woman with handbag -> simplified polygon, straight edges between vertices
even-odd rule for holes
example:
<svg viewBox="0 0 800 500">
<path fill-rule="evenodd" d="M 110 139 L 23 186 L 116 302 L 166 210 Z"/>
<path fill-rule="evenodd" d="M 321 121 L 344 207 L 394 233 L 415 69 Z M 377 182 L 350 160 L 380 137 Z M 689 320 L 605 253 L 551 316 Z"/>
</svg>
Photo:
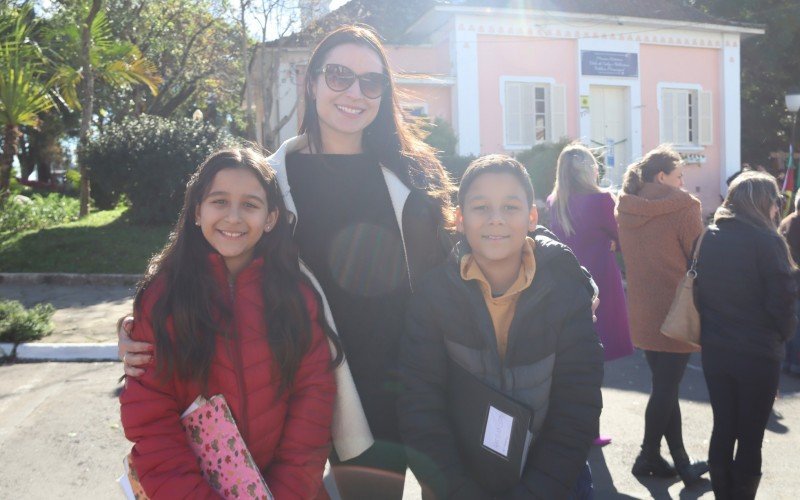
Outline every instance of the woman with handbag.
<svg viewBox="0 0 800 500">
<path fill-rule="evenodd" d="M 795 278 L 796 269 L 785 241 L 776 230 L 781 196 L 773 176 L 758 172 L 746 172 L 732 182 L 726 198 L 717 211 L 702 244 L 697 266 L 696 293 L 701 322 L 702 362 L 714 417 L 714 421 L 709 450 L 712 486 L 717 499 L 754 499 L 761 477 L 761 447 L 765 429 L 777 391 L 785 343 L 795 332 L 797 286 Z"/>
<path fill-rule="evenodd" d="M 667 145 L 661 145 L 648 153 L 640 161 L 629 166 L 625 174 L 616 213 L 628 288 L 628 306 L 631 336 L 635 346 L 643 349 L 652 374 L 652 389 L 645 414 L 645 429 L 641 450 L 632 468 L 633 475 L 669 477 L 678 474 L 686 485 L 697 482 L 708 469 L 707 462 L 694 462 L 689 458 L 683 442 L 679 401 L 679 386 L 691 352 L 698 350 L 696 346 L 664 336 L 660 331 L 674 298 L 677 286 L 685 274 L 694 243 L 702 231 L 700 201 L 682 189 L 682 168 L 680 155 Z M 675 467 L 660 455 L 661 438 L 666 439 Z"/>
</svg>

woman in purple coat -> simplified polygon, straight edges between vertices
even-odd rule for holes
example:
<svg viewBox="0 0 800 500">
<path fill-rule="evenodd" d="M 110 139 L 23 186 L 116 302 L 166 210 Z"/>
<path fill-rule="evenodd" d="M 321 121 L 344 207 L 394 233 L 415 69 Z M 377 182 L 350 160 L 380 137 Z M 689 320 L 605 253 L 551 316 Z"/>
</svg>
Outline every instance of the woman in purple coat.
<svg viewBox="0 0 800 500">
<path fill-rule="evenodd" d="M 619 251 L 618 230 L 614 215 L 615 201 L 611 194 L 600 189 L 597 184 L 599 172 L 598 164 L 590 151 L 583 145 L 575 143 L 564 148 L 558 159 L 556 184 L 548 200 L 550 211 L 551 228 L 558 238 L 572 249 L 578 260 L 592 275 L 599 289 L 600 304 L 596 312 L 596 327 L 605 351 L 605 360 L 609 361 L 629 355 L 634 351 L 630 335 L 626 304 L 620 273 L 615 256 L 615 251 Z M 611 439 L 599 437 L 595 444 L 607 444 Z"/>
<path fill-rule="evenodd" d="M 611 194 L 600 189 L 597 184 L 599 169 L 595 158 L 587 148 L 579 144 L 571 144 L 564 149 L 558 159 L 556 184 L 548 200 L 550 208 L 551 229 L 561 241 L 572 249 L 581 265 L 588 269 L 599 288 L 600 304 L 596 312 L 597 320 L 596 326 L 605 350 L 606 362 L 633 353 L 633 345 L 630 336 L 625 298 L 620 273 L 614 252 L 619 250 L 617 223 L 614 216 L 615 200 Z"/>
<path fill-rule="evenodd" d="M 571 248 L 578 260 L 591 274 L 600 291 L 600 305 L 597 309 L 597 331 L 605 349 L 605 360 L 609 361 L 629 355 L 634 351 L 628 326 L 628 316 L 622 282 L 614 252 L 619 250 L 619 240 L 617 234 L 617 222 L 614 218 L 614 199 L 611 194 L 600 189 L 597 185 L 599 169 L 592 153 L 582 144 L 572 144 L 563 149 L 558 159 L 555 187 L 547 200 L 550 207 L 551 228 L 561 241 Z"/>
</svg>

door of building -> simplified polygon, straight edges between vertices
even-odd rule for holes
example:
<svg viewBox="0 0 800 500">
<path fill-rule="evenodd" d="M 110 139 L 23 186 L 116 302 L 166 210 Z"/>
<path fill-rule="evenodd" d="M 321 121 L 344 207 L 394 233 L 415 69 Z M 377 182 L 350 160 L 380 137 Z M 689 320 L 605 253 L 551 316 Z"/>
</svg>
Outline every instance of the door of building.
<svg viewBox="0 0 800 500">
<path fill-rule="evenodd" d="M 629 93 L 627 87 L 615 86 L 599 86 L 591 85 L 590 89 L 591 145 L 595 148 L 602 148 L 606 172 L 604 180 L 602 184 L 606 186 L 612 185 L 616 187 L 621 186 L 622 176 L 630 161 L 630 127 L 628 122 L 629 112 Z"/>
</svg>

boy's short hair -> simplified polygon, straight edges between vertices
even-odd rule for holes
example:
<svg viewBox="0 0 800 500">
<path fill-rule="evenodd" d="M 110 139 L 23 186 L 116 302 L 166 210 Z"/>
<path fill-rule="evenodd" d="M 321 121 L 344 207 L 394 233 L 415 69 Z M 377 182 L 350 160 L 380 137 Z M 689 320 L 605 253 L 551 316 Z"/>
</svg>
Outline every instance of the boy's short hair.
<svg viewBox="0 0 800 500">
<path fill-rule="evenodd" d="M 463 207 L 466 195 L 472 183 L 478 177 L 483 174 L 492 173 L 507 173 L 513 175 L 521 185 L 525 191 L 529 207 L 534 204 L 534 190 L 529 175 L 523 165 L 512 157 L 501 154 L 491 154 L 477 158 L 470 163 L 463 175 L 460 182 L 458 193 L 458 204 Z"/>
</svg>

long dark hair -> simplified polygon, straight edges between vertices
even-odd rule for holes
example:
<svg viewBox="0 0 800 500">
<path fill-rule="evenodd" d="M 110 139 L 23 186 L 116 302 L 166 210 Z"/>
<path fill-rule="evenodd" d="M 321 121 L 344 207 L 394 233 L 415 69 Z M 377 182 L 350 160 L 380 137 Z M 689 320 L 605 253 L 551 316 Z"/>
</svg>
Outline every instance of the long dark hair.
<svg viewBox="0 0 800 500">
<path fill-rule="evenodd" d="M 637 194 L 642 188 L 645 182 L 653 182 L 658 174 L 662 172 L 668 175 L 683 161 L 680 155 L 670 144 L 661 144 L 649 152 L 639 161 L 630 165 L 627 169 L 624 175 L 622 190 L 628 194 Z"/>
<path fill-rule="evenodd" d="M 715 224 L 726 219 L 735 219 L 772 234 L 778 235 L 786 251 L 786 258 L 791 269 L 797 269 L 797 264 L 793 261 L 788 244 L 778 230 L 778 222 L 771 217 L 770 211 L 775 206 L 781 207 L 781 196 L 779 187 L 774 177 L 768 173 L 756 171 L 745 171 L 736 177 L 731 183 L 725 199 L 715 212 L 713 220 Z"/>
<path fill-rule="evenodd" d="M 214 251 L 195 222 L 195 211 L 210 188 L 217 173 L 224 169 L 243 169 L 253 173 L 266 192 L 268 211 L 279 210 L 275 227 L 259 239 L 254 251 L 254 258 L 263 257 L 262 274 L 264 318 L 268 333 L 267 338 L 281 377 L 281 390 L 291 386 L 302 359 L 311 344 L 311 326 L 307 306 L 301 291 L 303 285 L 315 290 L 300 269 L 297 250 L 292 240 L 285 204 L 281 195 L 274 170 L 268 165 L 266 158 L 254 149 L 227 149 L 213 154 L 203 162 L 188 182 L 183 206 L 177 223 L 164 249 L 151 259 L 145 276 L 138 285 L 134 303 L 135 309 L 139 312 L 145 290 L 157 280 L 163 280 L 163 290 L 154 305 L 151 319 L 155 334 L 156 373 L 166 378 L 176 374 L 179 378 L 198 382 L 205 387 L 214 353 L 216 335 L 231 335 L 235 332 L 219 330 L 225 325 L 230 325 L 232 312 L 225 307 L 226 301 L 211 273 L 208 257 Z M 342 360 L 342 351 L 338 339 L 324 320 L 320 298 L 316 295 L 319 307 L 318 319 L 337 354 L 332 363 L 336 365 Z"/>
<path fill-rule="evenodd" d="M 435 202 L 440 212 L 443 226 L 452 227 L 453 215 L 452 196 L 456 189 L 436 156 L 434 150 L 421 139 L 415 126 L 404 120 L 393 75 L 389 67 L 385 51 L 378 37 L 368 26 L 348 25 L 331 32 L 314 49 L 307 68 L 304 96 L 305 109 L 298 132 L 308 134 L 311 151 L 324 154 L 319 119 L 312 90 L 313 79 L 317 78 L 329 52 L 338 45 L 351 44 L 365 47 L 373 51 L 379 56 L 385 73 L 389 78 L 389 89 L 382 95 L 377 116 L 364 130 L 362 144 L 364 151 L 374 157 L 384 166 L 396 174 L 407 186 L 424 189 L 431 200 Z"/>
</svg>

